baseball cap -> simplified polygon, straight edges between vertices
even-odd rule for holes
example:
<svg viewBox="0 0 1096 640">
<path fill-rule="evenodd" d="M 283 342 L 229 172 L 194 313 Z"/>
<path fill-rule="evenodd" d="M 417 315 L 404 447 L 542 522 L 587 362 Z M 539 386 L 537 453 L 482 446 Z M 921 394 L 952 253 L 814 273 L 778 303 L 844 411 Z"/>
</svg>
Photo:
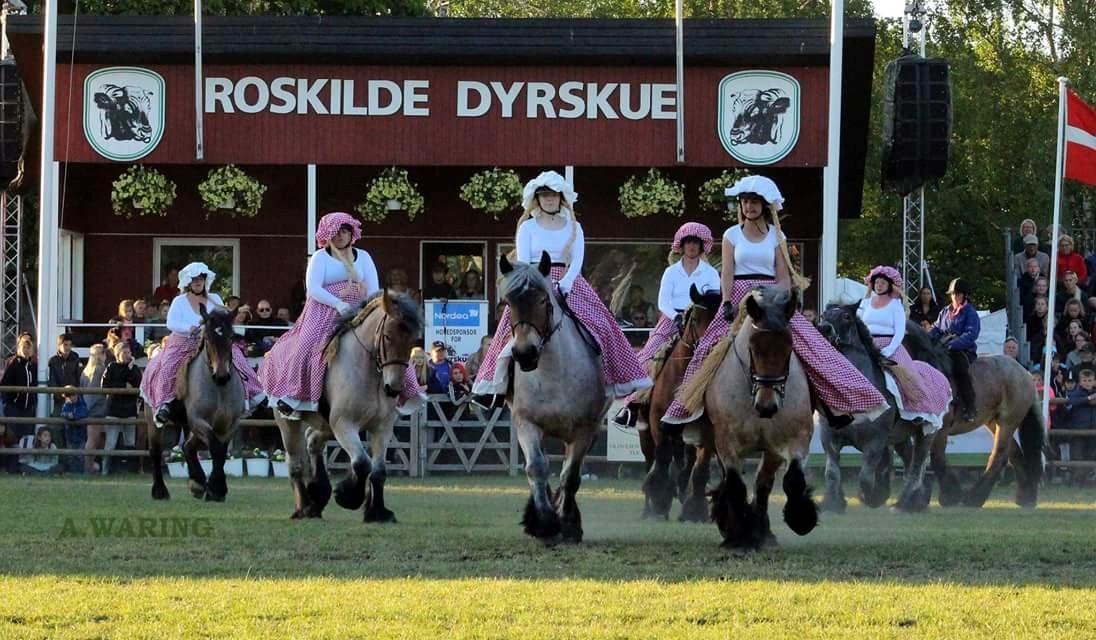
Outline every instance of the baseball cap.
<svg viewBox="0 0 1096 640">
<path fill-rule="evenodd" d="M 439 348 L 443 349 L 447 348 L 444 342 L 439 340 L 433 342 L 431 346 L 431 350 L 434 350 Z"/>
<path fill-rule="evenodd" d="M 1037 236 L 1033 234 L 1028 234 L 1023 237 L 1023 244 L 1027 245 L 1031 244 L 1038 245 L 1039 242 Z"/>
</svg>

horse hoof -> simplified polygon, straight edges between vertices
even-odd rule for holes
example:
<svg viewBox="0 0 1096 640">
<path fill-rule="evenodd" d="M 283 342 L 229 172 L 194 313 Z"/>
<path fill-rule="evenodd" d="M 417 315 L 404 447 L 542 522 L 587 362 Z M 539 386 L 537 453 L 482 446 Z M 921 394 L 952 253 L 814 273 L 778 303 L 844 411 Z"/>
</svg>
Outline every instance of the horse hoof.
<svg viewBox="0 0 1096 640">
<path fill-rule="evenodd" d="M 554 548 L 564 541 L 563 535 L 560 533 L 553 534 L 555 535 L 540 537 L 536 537 L 537 541 L 541 543 L 541 545 L 547 548 Z"/>
<path fill-rule="evenodd" d="M 761 549 L 774 549 L 779 547 L 779 544 L 775 535 L 770 531 L 765 534 L 761 543 Z"/>
<path fill-rule="evenodd" d="M 188 487 L 193 497 L 200 500 L 205 498 L 207 490 L 206 486 L 197 483 L 196 481 L 190 480 L 188 483 Z"/>
<path fill-rule="evenodd" d="M 711 517 L 706 503 L 702 500 L 691 500 L 684 503 L 678 518 L 680 522 L 685 522 L 706 523 L 711 521 Z"/>
<path fill-rule="evenodd" d="M 151 496 L 153 500 L 170 500 L 170 495 L 165 485 L 153 485 L 151 492 Z"/>
<path fill-rule="evenodd" d="M 369 510 L 365 515 L 364 522 L 368 523 L 395 524 L 398 522 L 394 513 L 390 510 L 386 508 Z"/>
<path fill-rule="evenodd" d="M 300 510 L 296 510 L 291 514 L 290 518 L 291 520 L 295 520 L 302 519 L 305 517 L 302 511 Z"/>
<path fill-rule="evenodd" d="M 205 502 L 217 502 L 224 503 L 226 496 L 221 494 L 215 494 L 209 490 L 205 495 Z"/>
<path fill-rule="evenodd" d="M 341 507 L 348 510 L 357 510 L 365 503 L 365 482 L 348 483 L 346 478 L 338 484 L 334 491 L 335 502 Z"/>
</svg>

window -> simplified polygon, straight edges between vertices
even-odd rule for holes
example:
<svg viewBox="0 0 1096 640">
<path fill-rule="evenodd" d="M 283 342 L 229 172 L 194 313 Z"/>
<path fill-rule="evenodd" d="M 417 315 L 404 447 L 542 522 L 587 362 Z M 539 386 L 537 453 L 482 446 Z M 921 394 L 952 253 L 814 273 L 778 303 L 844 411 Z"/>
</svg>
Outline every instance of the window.
<svg viewBox="0 0 1096 640">
<path fill-rule="evenodd" d="M 189 263 L 198 261 L 206 263 L 216 275 L 212 290 L 224 299 L 239 290 L 239 276 L 240 268 L 239 241 L 235 239 L 213 238 L 156 238 L 154 242 L 153 289 L 159 287 L 163 282 L 170 268 L 181 268 Z"/>
<path fill-rule="evenodd" d="M 486 300 L 484 271 L 484 264 L 486 257 L 486 242 L 454 242 L 422 241 L 421 246 L 421 257 L 420 284 L 423 299 L 451 298 L 456 299 Z M 456 295 L 441 295 L 449 292 Z"/>
</svg>

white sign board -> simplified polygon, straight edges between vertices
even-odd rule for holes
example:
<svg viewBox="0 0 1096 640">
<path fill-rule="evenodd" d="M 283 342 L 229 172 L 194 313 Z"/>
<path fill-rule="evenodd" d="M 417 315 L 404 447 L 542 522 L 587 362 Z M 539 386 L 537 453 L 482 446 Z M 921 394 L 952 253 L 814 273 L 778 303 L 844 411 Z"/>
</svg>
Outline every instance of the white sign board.
<svg viewBox="0 0 1096 640">
<path fill-rule="evenodd" d="M 609 462 L 644 462 L 644 457 L 641 450 L 638 430 L 634 428 L 625 428 L 613 422 L 611 418 L 624 406 L 624 400 L 615 400 L 608 413 L 607 430 L 607 446 L 606 457 Z"/>
<path fill-rule="evenodd" d="M 424 343 L 428 349 L 437 340 L 446 344 L 450 357 L 463 361 L 479 349 L 481 338 L 488 335 L 488 301 L 460 300 L 429 300 L 424 303 L 425 313 Z"/>
</svg>

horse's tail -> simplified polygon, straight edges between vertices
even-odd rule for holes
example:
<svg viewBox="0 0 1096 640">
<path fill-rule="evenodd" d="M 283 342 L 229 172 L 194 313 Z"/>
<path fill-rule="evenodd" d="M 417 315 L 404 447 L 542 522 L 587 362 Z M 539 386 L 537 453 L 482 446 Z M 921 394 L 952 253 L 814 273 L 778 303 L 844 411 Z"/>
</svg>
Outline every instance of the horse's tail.
<svg viewBox="0 0 1096 640">
<path fill-rule="evenodd" d="M 1041 481 L 1044 471 L 1044 455 L 1050 455 L 1050 445 L 1046 430 L 1046 422 L 1042 414 L 1041 404 L 1037 401 L 1029 409 L 1018 428 L 1018 434 L 1022 455 L 1022 464 L 1028 482 L 1035 486 Z"/>
</svg>

